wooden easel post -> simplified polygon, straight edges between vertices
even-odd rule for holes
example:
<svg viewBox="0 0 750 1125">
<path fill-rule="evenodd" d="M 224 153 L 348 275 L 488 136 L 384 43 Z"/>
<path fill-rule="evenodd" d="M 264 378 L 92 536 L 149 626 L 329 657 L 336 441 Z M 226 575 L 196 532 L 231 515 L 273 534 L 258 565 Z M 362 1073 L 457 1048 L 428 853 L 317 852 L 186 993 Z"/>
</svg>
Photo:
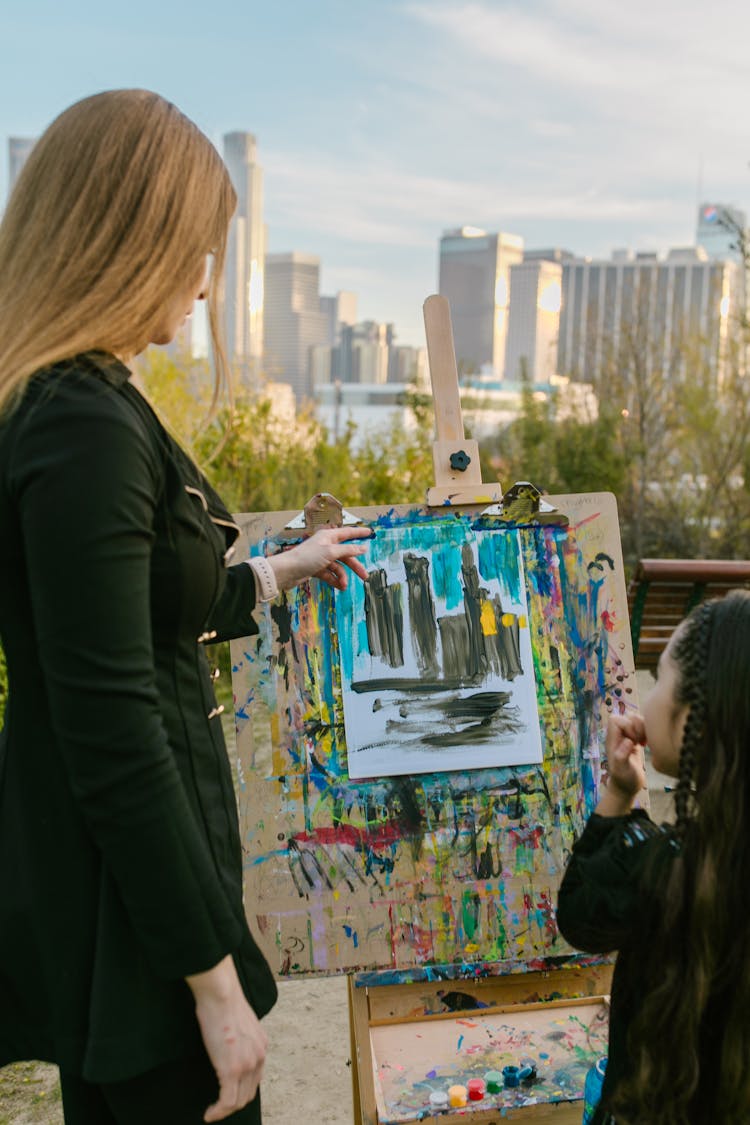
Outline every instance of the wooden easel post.
<svg viewBox="0 0 750 1125">
<path fill-rule="evenodd" d="M 436 486 L 427 490 L 427 506 L 486 504 L 502 501 L 502 491 L 499 484 L 483 484 L 482 479 L 478 442 L 465 437 L 460 399 L 458 375 L 450 315 L 449 303 L 445 297 L 433 294 L 424 301 L 423 310 L 436 424 L 437 438 L 433 443 L 433 460 Z"/>
</svg>

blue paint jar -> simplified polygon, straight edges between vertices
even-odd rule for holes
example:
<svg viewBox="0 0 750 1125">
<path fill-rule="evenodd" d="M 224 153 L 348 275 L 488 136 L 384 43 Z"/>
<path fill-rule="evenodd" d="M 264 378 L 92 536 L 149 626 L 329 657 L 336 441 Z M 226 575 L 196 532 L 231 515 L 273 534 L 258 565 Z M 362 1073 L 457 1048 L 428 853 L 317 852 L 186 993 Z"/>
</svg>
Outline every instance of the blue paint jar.
<svg viewBox="0 0 750 1125">
<path fill-rule="evenodd" d="M 607 1063 L 607 1058 L 603 1057 L 588 1071 L 585 1082 L 584 1091 L 584 1100 L 582 1125 L 590 1125 L 600 1101 Z"/>
</svg>

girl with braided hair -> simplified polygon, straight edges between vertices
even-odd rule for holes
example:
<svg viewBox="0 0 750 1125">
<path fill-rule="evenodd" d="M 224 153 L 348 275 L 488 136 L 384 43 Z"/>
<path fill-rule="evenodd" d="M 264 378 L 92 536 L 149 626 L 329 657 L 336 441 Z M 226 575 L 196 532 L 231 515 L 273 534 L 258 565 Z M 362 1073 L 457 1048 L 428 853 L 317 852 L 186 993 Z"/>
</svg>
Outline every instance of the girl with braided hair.
<svg viewBox="0 0 750 1125">
<path fill-rule="evenodd" d="M 560 931 L 573 946 L 592 953 L 619 951 L 613 979 L 608 1067 L 595 1125 L 745 1125 L 750 1121 L 750 910 L 746 907 L 750 880 L 750 592 L 737 590 L 720 600 L 703 603 L 678 627 L 659 661 L 657 682 L 640 715 L 612 716 L 606 733 L 608 780 L 603 795 L 574 848 L 560 889 L 557 914 Z M 656 826 L 634 802 L 646 783 L 642 749 L 647 744 L 656 770 L 677 778 L 674 825 Z"/>
</svg>

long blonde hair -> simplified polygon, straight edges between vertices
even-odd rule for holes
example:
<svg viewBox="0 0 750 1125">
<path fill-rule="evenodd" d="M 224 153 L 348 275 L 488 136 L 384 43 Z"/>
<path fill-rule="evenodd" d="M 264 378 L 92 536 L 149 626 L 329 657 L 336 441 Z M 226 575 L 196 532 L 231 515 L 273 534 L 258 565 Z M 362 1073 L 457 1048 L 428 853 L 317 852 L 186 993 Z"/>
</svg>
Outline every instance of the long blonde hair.
<svg viewBox="0 0 750 1125">
<path fill-rule="evenodd" d="M 181 282 L 189 283 L 199 272 L 204 255 L 212 251 L 215 260 L 206 300 L 215 369 L 214 406 L 229 378 L 218 311 L 229 222 L 237 199 L 224 163 L 206 136 L 170 102 L 146 90 L 112 90 L 88 97 L 71 106 L 52 122 L 33 148 L 13 190 L 0 227 L 0 410 L 15 401 L 31 373 L 56 361 L 93 349 L 122 354 L 140 350 L 149 341 L 149 330 Z"/>
</svg>

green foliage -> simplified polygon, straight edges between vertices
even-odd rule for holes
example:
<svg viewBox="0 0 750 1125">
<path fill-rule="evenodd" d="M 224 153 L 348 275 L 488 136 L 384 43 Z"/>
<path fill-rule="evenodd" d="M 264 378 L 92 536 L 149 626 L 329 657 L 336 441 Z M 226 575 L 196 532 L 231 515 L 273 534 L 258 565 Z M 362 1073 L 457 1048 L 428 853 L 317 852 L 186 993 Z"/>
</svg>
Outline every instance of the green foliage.
<svg viewBox="0 0 750 1125">
<path fill-rule="evenodd" d="M 498 478 L 505 487 L 520 479 L 529 480 L 548 493 L 561 493 L 591 491 L 611 491 L 618 494 L 624 486 L 625 474 L 624 456 L 614 436 L 623 419 L 604 409 L 590 419 L 563 413 L 560 404 L 545 397 L 536 398 L 529 386 L 522 391 L 522 403 L 518 418 L 493 442 L 488 442 L 483 453 L 485 479 Z"/>
<path fill-rule="evenodd" d="M 175 364 L 154 350 L 141 363 L 141 374 L 146 393 L 178 438 L 190 451 L 232 512 L 283 511 L 302 508 L 314 493 L 327 490 L 346 506 L 421 501 L 433 480 L 431 448 L 433 422 L 430 398 L 412 393 L 406 398 L 416 423 L 412 431 L 397 423 L 391 430 L 367 434 L 355 445 L 356 427 L 350 423 L 339 438 L 333 441 L 311 407 L 290 411 L 279 400 L 272 383 L 253 393 L 238 389 L 232 408 L 224 407 L 212 422 L 205 424 L 209 394 L 193 390 L 211 383 L 203 365 Z"/>
<path fill-rule="evenodd" d="M 591 400 L 563 386 L 552 399 L 534 394 L 533 383 L 525 385 L 519 416 L 493 439 L 481 442 L 483 480 L 499 480 L 505 488 L 516 480 L 530 480 L 549 493 L 612 491 L 618 500 L 624 556 L 630 565 L 640 557 L 750 557 L 750 378 L 746 374 L 745 331 L 739 326 L 718 369 L 699 340 L 676 349 L 668 371 L 655 358 L 660 351 L 645 331 L 623 332 L 617 350 L 603 356 Z M 299 510 L 316 491 L 330 491 L 346 506 L 419 502 L 433 481 L 431 397 L 410 392 L 406 399 L 416 422 L 410 430 L 401 425 L 362 436 L 351 423 L 332 441 L 312 408 L 285 413 L 273 384 L 255 394 L 241 391 L 232 410 L 225 409 L 206 426 L 211 380 L 205 364 L 175 364 L 154 352 L 144 363 L 143 376 L 149 396 L 199 462 L 232 512 Z"/>
</svg>

